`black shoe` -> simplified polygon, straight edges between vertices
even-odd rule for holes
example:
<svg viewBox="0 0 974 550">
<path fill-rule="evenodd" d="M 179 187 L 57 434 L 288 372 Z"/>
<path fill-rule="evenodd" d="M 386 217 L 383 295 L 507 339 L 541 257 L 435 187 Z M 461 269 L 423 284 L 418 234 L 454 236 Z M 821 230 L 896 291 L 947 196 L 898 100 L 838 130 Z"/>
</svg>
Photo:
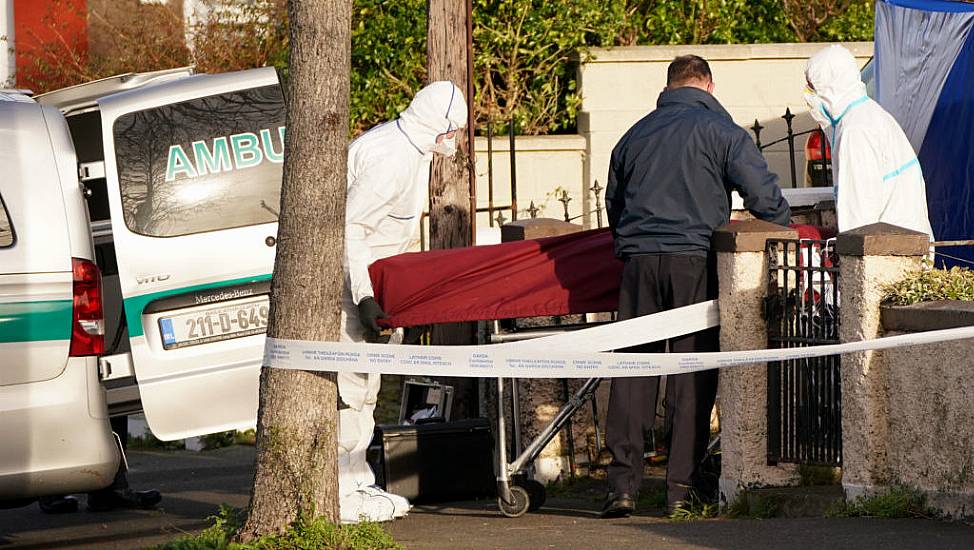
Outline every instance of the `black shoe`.
<svg viewBox="0 0 974 550">
<path fill-rule="evenodd" d="M 621 493 L 617 495 L 610 492 L 599 516 L 605 518 L 620 518 L 627 517 L 635 511 L 635 497 L 627 493 Z"/>
<path fill-rule="evenodd" d="M 89 511 L 100 512 L 121 508 L 126 509 L 152 509 L 161 501 L 161 494 L 158 490 L 135 491 L 128 489 L 123 490 L 101 491 L 88 494 L 87 506 Z"/>
<path fill-rule="evenodd" d="M 43 513 L 50 514 L 64 514 L 77 512 L 79 505 L 78 500 L 72 496 L 52 496 L 50 497 L 43 497 L 38 500 L 39 507 Z"/>
</svg>

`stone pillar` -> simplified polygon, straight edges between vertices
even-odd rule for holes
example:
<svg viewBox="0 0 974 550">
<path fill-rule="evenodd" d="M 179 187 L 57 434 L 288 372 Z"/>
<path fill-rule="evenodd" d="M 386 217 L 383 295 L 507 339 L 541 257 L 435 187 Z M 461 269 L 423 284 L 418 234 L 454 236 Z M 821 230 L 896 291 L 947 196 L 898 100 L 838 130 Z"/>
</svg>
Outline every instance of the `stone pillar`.
<svg viewBox="0 0 974 550">
<path fill-rule="evenodd" d="M 840 338 L 843 343 L 882 337 L 880 306 L 883 295 L 883 286 L 901 279 L 906 272 L 917 269 L 929 249 L 928 235 L 883 223 L 877 223 L 842 233 L 838 236 L 837 251 L 840 256 Z M 888 370 L 883 354 L 896 352 L 868 351 L 842 355 L 841 361 L 843 486 L 847 499 L 866 494 L 889 483 L 888 450 Z"/>
<path fill-rule="evenodd" d="M 721 420 L 721 462 L 720 495 L 722 507 L 732 503 L 740 491 L 755 487 L 791 485 L 798 481 L 797 468 L 793 465 L 769 466 L 767 462 L 767 363 L 721 369 L 719 381 L 718 404 Z M 797 239 L 797 231 L 757 219 L 724 225 L 714 233 L 713 247 L 717 254 L 720 315 L 720 351 L 763 349 L 768 347 L 767 326 L 764 317 L 764 304 L 768 283 L 768 263 L 764 252 L 767 239 Z"/>
</svg>

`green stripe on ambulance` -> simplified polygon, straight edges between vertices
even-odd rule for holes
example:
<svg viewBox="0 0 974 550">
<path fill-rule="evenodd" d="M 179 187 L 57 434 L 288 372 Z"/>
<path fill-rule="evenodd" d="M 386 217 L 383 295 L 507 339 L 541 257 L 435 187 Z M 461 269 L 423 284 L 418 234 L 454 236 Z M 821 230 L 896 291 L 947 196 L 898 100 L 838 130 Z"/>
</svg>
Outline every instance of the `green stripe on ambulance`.
<svg viewBox="0 0 974 550">
<path fill-rule="evenodd" d="M 69 340 L 71 336 L 72 310 L 73 304 L 72 300 L 55 300 L 53 301 L 41 301 L 0 303 L 0 343 Z"/>
</svg>

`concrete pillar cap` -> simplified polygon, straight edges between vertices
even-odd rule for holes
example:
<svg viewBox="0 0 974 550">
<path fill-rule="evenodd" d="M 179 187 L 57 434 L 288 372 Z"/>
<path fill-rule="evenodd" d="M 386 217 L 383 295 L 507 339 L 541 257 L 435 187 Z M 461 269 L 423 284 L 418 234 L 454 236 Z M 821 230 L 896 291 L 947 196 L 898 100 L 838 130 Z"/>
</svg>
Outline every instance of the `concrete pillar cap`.
<svg viewBox="0 0 974 550">
<path fill-rule="evenodd" d="M 714 250 L 718 252 L 764 252 L 767 239 L 798 239 L 798 232 L 790 228 L 761 220 L 754 219 L 745 221 L 728 223 L 717 229 L 714 233 L 712 242 Z"/>
<path fill-rule="evenodd" d="M 925 256 L 929 251 L 930 243 L 928 234 L 885 223 L 874 223 L 838 234 L 836 249 L 840 255 L 859 256 Z"/>
<path fill-rule="evenodd" d="M 501 242 L 507 242 L 534 239 L 568 234 L 578 232 L 584 229 L 581 225 L 574 224 L 553 218 L 532 218 L 514 221 L 501 225 Z"/>
</svg>

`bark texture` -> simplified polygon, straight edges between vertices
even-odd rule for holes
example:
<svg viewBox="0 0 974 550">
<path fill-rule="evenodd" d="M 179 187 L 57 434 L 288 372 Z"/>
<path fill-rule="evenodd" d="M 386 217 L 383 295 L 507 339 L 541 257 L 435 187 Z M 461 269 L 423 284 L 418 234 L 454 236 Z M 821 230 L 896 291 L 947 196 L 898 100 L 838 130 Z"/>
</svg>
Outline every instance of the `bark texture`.
<svg viewBox="0 0 974 550">
<path fill-rule="evenodd" d="M 287 124 L 280 221 L 273 281 L 268 335 L 279 338 L 335 341 L 339 338 L 345 203 L 349 97 L 351 0 L 290 0 L 290 78 L 286 84 Z M 301 515 L 322 515 L 336 523 L 338 519 L 337 476 L 337 390 L 335 375 L 263 368 L 261 375 L 257 435 L 257 462 L 248 518 L 238 537 L 246 541 L 262 535 L 282 532 Z"/>
<path fill-rule="evenodd" d="M 475 214 L 471 208 L 470 177 L 473 159 L 468 131 L 457 134 L 458 153 L 450 159 L 435 154 L 432 166 L 430 188 L 430 249 L 441 249 L 465 247 L 473 244 L 473 218 Z M 430 81 L 449 80 L 464 90 L 468 107 L 472 111 L 471 97 L 468 91 L 468 17 L 466 0 L 428 0 L 428 73 Z M 455 387 L 453 418 L 467 418 L 478 415 L 476 380 L 460 378 L 437 378 L 440 382 Z M 452 323 L 434 326 L 431 338 L 435 345 L 459 345 L 476 343 L 476 325 L 472 323 Z"/>
</svg>

